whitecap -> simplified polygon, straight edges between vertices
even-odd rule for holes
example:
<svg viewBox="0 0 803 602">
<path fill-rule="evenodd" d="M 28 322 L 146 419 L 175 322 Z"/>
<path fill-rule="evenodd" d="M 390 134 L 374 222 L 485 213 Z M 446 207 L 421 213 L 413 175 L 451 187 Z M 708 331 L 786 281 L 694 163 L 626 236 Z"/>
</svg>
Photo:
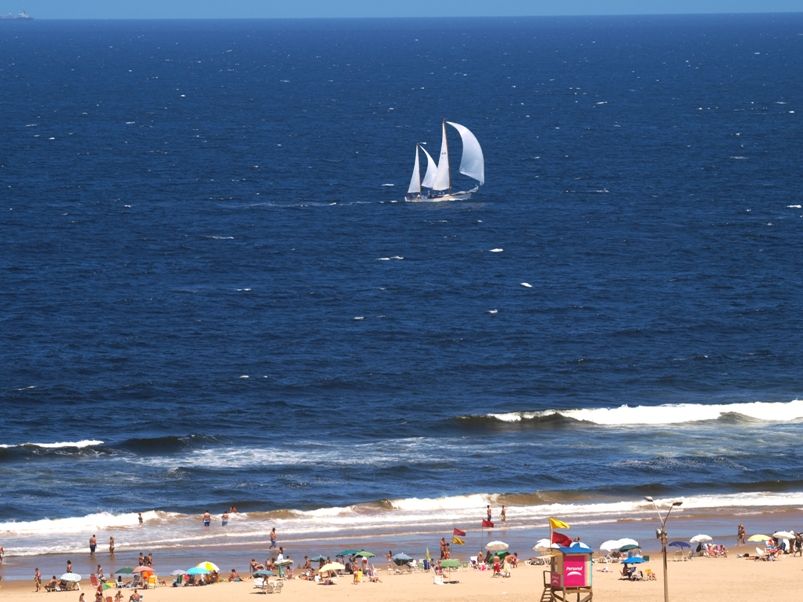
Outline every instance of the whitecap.
<svg viewBox="0 0 803 602">
<path fill-rule="evenodd" d="M 491 315 L 496 315 L 498 314 L 498 310 L 496 309 L 490 309 L 486 312 Z"/>
<path fill-rule="evenodd" d="M 354 316 L 353 319 L 355 321 L 361 321 L 365 319 L 365 317 L 363 316 Z"/>
<path fill-rule="evenodd" d="M 787 208 L 801 209 L 803 206 L 800 204 L 794 204 L 790 205 L 787 205 Z"/>
<path fill-rule="evenodd" d="M 500 253 L 504 251 L 504 249 L 502 248 L 493 248 L 489 250 L 489 252 L 494 253 Z"/>
<path fill-rule="evenodd" d="M 532 286 L 530 283 L 526 282 L 522 282 L 519 284 L 523 287 L 528 288 L 532 288 Z"/>
</svg>

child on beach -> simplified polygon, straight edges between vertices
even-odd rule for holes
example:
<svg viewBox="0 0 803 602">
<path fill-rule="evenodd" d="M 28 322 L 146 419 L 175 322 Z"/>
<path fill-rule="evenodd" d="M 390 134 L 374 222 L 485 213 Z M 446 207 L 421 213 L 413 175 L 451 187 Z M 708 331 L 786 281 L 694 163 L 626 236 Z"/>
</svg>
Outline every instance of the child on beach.
<svg viewBox="0 0 803 602">
<path fill-rule="evenodd" d="M 37 566 L 35 569 L 33 580 L 34 578 L 35 590 L 37 592 L 39 592 L 41 588 L 42 584 L 41 579 L 41 574 L 40 570 Z"/>
</svg>

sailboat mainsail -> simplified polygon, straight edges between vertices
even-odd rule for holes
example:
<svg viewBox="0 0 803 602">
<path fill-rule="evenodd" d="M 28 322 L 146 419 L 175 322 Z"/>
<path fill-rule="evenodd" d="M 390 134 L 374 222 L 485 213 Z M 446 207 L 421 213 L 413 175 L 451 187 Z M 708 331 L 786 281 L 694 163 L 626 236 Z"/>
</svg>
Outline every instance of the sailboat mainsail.
<svg viewBox="0 0 803 602">
<path fill-rule="evenodd" d="M 476 137 L 469 129 L 462 125 L 454 122 L 445 122 L 457 130 L 461 137 L 463 147 L 463 151 L 459 171 L 463 174 L 478 181 L 479 185 L 484 185 L 484 156 L 480 145 Z"/>
<path fill-rule="evenodd" d="M 449 192 L 451 188 L 449 159 L 448 150 L 448 143 L 446 133 L 445 120 L 442 124 L 442 137 L 441 148 L 438 163 L 438 168 L 432 188 L 435 194 L 443 194 Z"/>
</svg>

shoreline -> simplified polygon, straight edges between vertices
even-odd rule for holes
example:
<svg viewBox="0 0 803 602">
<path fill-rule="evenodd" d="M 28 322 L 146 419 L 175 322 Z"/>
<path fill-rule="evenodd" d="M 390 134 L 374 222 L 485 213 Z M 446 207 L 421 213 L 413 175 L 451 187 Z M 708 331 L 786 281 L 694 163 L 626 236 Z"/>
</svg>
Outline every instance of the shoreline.
<svg viewBox="0 0 803 602">
<path fill-rule="evenodd" d="M 282 592 L 283 598 L 290 602 L 305 602 L 311 599 L 326 599 L 335 602 L 391 602 L 414 599 L 423 602 L 479 602 L 491 599 L 509 602 L 532 602 L 543 591 L 544 567 L 523 564 L 510 571 L 510 578 L 493 577 L 492 572 L 465 568 L 447 572 L 445 585 L 434 584 L 432 572 L 417 571 L 410 574 L 394 574 L 377 563 L 379 583 L 363 582 L 355 584 L 349 575 L 341 576 L 335 585 L 323 587 L 314 582 L 295 579 L 286 580 Z M 795 593 L 803 590 L 803 559 L 787 556 L 775 562 L 760 562 L 731 556 L 724 558 L 701 558 L 686 562 L 670 562 L 668 583 L 672 598 L 677 600 L 701 598 L 734 602 L 750 602 L 762 598 L 794 599 Z M 648 569 L 657 575 L 655 580 L 631 581 L 621 579 L 618 565 L 595 564 L 592 572 L 594 599 L 598 602 L 640 602 L 663 599 L 663 573 L 659 558 L 639 566 L 644 574 Z M 215 602 L 223 597 L 230 600 L 253 600 L 253 595 L 258 593 L 250 579 L 237 583 L 224 582 L 208 586 L 175 588 L 163 586 L 141 592 L 149 602 Z M 4 582 L 0 583 L 0 596 L 11 602 L 28 602 L 41 599 L 30 582 Z M 84 580 L 82 590 L 89 599 L 93 595 L 88 580 Z M 123 589 L 123 600 L 128 599 L 133 590 Z M 58 598 L 75 600 L 77 592 Z M 114 594 L 113 590 L 107 590 L 106 595 Z"/>
<path fill-rule="evenodd" d="M 185 569 L 205 560 L 211 560 L 227 571 L 233 568 L 246 573 L 250 558 L 263 562 L 268 554 L 268 535 L 266 531 L 261 541 L 226 540 L 224 528 L 205 528 L 198 525 L 198 537 L 221 536 L 203 543 L 196 540 L 163 545 L 158 524 L 145 524 L 140 529 L 152 532 L 153 545 L 119 546 L 112 557 L 102 544 L 94 556 L 87 549 L 51 552 L 43 554 L 15 556 L 13 548 L 6 547 L 6 559 L 0 570 L 3 582 L 30 581 L 35 567 L 39 567 L 44 575 L 61 574 L 68 559 L 72 561 L 76 572 L 88 577 L 100 562 L 107 575 L 124 566 L 136 566 L 138 553 L 154 552 L 156 569 L 164 576 L 176 569 Z M 285 534 L 280 527 L 278 543 L 299 566 L 305 555 L 335 556 L 338 551 L 351 547 L 367 549 L 382 558 L 387 551 L 403 552 L 422 559 L 428 547 L 433 556 L 437 555 L 439 538 L 450 540 L 453 526 L 467 531 L 464 545 L 452 545 L 452 556 L 463 560 L 475 554 L 490 540 L 500 539 L 510 544 L 510 550 L 524 559 L 537 555 L 531 546 L 549 533 L 548 524 L 516 518 L 516 507 L 508 507 L 508 521 L 491 529 L 483 529 L 460 521 L 448 526 L 413 529 L 408 525 L 397 525 L 392 532 L 368 532 L 349 530 L 321 533 Z M 718 512 L 710 511 L 673 514 L 668 527 L 670 540 L 686 540 L 699 533 L 706 533 L 729 548 L 735 545 L 737 523 L 744 522 L 748 533 L 770 533 L 782 529 L 803 530 L 803 513 L 798 506 L 772 506 L 767 508 L 721 508 Z M 635 516 L 590 516 L 578 521 L 568 517 L 561 517 L 573 526 L 565 533 L 572 537 L 579 537 L 596 551 L 603 540 L 625 537 L 637 538 L 645 552 L 655 554 L 659 547 L 655 538 L 656 516 L 650 514 Z M 106 542 L 109 533 L 98 531 L 98 542 Z"/>
</svg>

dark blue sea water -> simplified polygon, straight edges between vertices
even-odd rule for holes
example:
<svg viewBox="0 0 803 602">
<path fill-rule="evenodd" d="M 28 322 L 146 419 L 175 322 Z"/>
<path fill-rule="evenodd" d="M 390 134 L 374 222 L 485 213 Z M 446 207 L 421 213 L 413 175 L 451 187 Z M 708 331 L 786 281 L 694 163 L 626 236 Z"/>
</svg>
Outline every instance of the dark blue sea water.
<svg viewBox="0 0 803 602">
<path fill-rule="evenodd" d="M 799 503 L 803 496 L 801 369 L 803 365 L 803 124 L 803 15 L 406 20 L 167 22 L 0 22 L 0 535 L 24 554 L 64 548 L 87 531 L 129 525 L 137 511 L 178 530 L 186 516 L 230 506 L 294 532 L 366 523 L 365 514 L 393 525 L 481 513 L 486 501 L 508 504 L 533 520 L 551 513 L 635 511 L 642 495 L 684 496 L 688 508 Z M 437 153 L 442 117 L 472 128 L 485 152 L 487 184 L 468 202 L 403 203 L 416 141 Z"/>
</svg>

